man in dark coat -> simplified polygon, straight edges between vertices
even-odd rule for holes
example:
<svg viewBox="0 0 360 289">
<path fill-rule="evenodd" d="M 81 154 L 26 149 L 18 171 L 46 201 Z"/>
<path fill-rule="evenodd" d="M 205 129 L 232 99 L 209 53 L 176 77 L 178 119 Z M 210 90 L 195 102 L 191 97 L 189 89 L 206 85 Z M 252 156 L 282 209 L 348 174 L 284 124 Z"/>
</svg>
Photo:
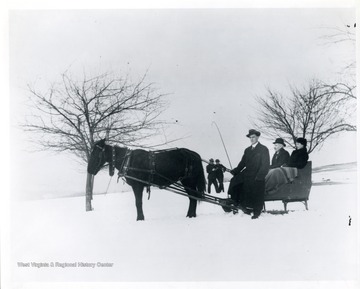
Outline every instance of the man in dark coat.
<svg viewBox="0 0 360 289">
<path fill-rule="evenodd" d="M 270 169 L 276 168 L 280 167 L 289 162 L 290 156 L 289 152 L 284 149 L 284 148 L 286 145 L 283 139 L 281 138 L 277 138 L 273 144 L 274 144 L 275 154 L 274 154 L 271 162 Z"/>
<path fill-rule="evenodd" d="M 208 193 L 211 194 L 211 185 L 214 185 L 216 193 L 220 192 L 219 191 L 218 185 L 216 177 L 216 168 L 214 162 L 215 161 L 211 158 L 209 161 L 209 164 L 206 166 L 206 170 L 208 174 Z"/>
<path fill-rule="evenodd" d="M 269 170 L 270 160 L 269 151 L 267 147 L 259 143 L 258 140 L 261 133 L 251 128 L 246 136 L 250 139 L 251 146 L 245 149 L 244 154 L 240 162 L 236 168 L 230 171 L 234 176 L 230 182 L 228 193 L 231 195 L 232 200 L 240 205 L 244 212 L 250 214 L 251 210 L 253 213 L 252 219 L 258 218 L 261 213 L 264 204 L 265 182 L 265 177 Z"/>
<path fill-rule="evenodd" d="M 216 178 L 219 183 L 219 192 L 224 192 L 224 186 L 223 182 L 224 178 L 224 172 L 226 171 L 226 167 L 221 164 L 219 159 L 216 159 L 215 162 L 216 174 Z"/>
</svg>

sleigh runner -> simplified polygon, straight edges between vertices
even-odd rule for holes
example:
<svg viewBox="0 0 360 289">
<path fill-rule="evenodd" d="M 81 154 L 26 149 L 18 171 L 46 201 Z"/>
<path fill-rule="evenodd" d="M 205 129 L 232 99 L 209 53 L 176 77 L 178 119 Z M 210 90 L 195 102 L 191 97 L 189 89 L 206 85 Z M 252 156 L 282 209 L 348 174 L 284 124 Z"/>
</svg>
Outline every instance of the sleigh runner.
<svg viewBox="0 0 360 289">
<path fill-rule="evenodd" d="M 308 202 L 311 189 L 312 185 L 311 174 L 312 176 L 312 162 L 308 161 L 305 167 L 297 170 L 297 177 L 292 180 L 290 180 L 286 183 L 281 185 L 274 190 L 270 191 L 265 191 L 264 201 L 264 205 L 263 210 L 266 211 L 265 203 L 271 201 L 279 201 L 283 202 L 284 207 L 284 211 L 287 212 L 287 207 L 288 203 L 295 202 L 302 202 L 305 206 L 306 210 L 308 210 Z M 226 204 L 232 206 L 229 208 L 236 208 L 241 209 L 241 207 L 235 205 L 233 199 L 226 199 Z M 232 211 L 226 207 L 222 208 L 227 212 Z"/>
</svg>

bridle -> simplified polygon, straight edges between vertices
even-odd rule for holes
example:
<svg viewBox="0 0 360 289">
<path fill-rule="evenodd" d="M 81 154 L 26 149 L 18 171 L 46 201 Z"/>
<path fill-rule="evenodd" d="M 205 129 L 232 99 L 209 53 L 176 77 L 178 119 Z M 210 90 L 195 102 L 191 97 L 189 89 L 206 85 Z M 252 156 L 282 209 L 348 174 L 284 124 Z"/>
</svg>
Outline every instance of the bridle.
<svg viewBox="0 0 360 289">
<path fill-rule="evenodd" d="M 105 147 L 106 146 L 102 147 L 96 144 L 95 147 L 99 148 L 101 150 L 99 154 L 99 158 L 98 162 L 96 166 L 97 171 L 100 171 L 102 165 L 101 164 L 103 160 L 105 153 Z"/>
<path fill-rule="evenodd" d="M 109 146 L 110 149 L 111 147 L 111 159 L 110 161 L 108 157 L 109 173 L 109 175 L 112 176 L 114 175 L 116 165 L 117 157 L 119 157 L 118 162 L 119 160 L 121 161 L 119 168 L 118 166 L 119 174 L 118 172 L 119 177 L 118 179 L 125 176 L 127 172 L 132 152 L 132 150 L 127 147 L 125 147 L 125 149 L 124 156 L 122 151 L 119 156 L 117 149 L 116 151 L 117 146 Z M 106 157 L 105 153 L 106 149 L 106 146 L 100 146 L 99 144 L 95 144 L 93 150 L 97 149 L 100 151 L 96 154 L 98 159 L 99 160 L 93 160 L 97 163 L 93 166 L 95 167 L 97 172 L 101 169 L 103 165 L 106 161 Z M 120 157 L 121 154 L 121 159 Z"/>
<path fill-rule="evenodd" d="M 97 144 L 94 146 L 97 147 L 103 152 L 105 151 L 105 147 L 106 146 L 102 147 Z"/>
</svg>

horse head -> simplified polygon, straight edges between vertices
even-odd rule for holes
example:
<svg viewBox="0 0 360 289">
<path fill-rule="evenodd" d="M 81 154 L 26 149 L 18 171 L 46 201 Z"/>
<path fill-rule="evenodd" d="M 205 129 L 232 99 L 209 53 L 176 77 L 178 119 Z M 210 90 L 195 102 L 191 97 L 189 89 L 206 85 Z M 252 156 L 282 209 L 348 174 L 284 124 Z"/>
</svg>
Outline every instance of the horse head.
<svg viewBox="0 0 360 289">
<path fill-rule="evenodd" d="M 97 174 L 107 161 L 106 151 L 108 146 L 105 139 L 102 139 L 102 140 L 95 142 L 89 158 L 87 170 L 89 174 L 95 175 Z"/>
</svg>

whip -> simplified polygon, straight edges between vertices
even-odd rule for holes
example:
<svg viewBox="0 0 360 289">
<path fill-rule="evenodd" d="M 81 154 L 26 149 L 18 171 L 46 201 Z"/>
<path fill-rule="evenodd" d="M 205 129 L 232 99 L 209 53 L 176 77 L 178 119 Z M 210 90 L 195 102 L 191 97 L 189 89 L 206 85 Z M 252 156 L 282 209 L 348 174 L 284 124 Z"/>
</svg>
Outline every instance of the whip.
<svg viewBox="0 0 360 289">
<path fill-rule="evenodd" d="M 214 120 L 212 123 L 213 125 L 214 123 L 216 127 L 218 132 L 224 148 L 227 158 L 229 162 L 230 167 L 232 170 L 232 167 L 228 153 L 223 139 L 222 135 L 218 126 Z"/>
</svg>

